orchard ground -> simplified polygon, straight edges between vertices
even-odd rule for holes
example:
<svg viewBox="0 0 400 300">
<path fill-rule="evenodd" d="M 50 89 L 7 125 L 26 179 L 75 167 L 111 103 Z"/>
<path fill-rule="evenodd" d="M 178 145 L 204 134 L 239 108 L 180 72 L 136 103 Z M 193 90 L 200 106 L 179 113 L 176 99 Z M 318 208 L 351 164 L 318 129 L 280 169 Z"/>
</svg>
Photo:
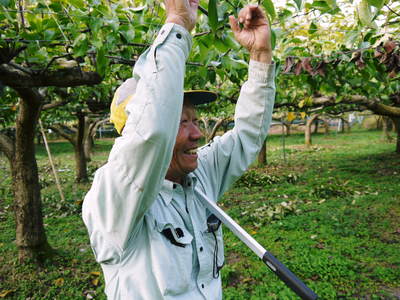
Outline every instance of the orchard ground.
<svg viewBox="0 0 400 300">
<path fill-rule="evenodd" d="M 268 139 L 267 154 L 268 164 L 264 167 L 253 166 L 222 199 L 221 206 L 266 248 L 303 280 L 323 299 L 400 299 L 400 156 L 394 153 L 395 145 L 381 140 L 383 134 L 379 131 L 354 130 L 350 133 L 313 134 L 314 146 L 307 148 L 303 145 L 304 137 L 301 133 L 283 139 L 279 134 Z M 95 262 L 89 245 L 87 233 L 80 216 L 82 200 L 91 184 L 75 184 L 74 179 L 74 157 L 72 146 L 65 142 L 52 142 L 50 146 L 58 170 L 66 200 L 61 202 L 44 147 L 38 145 L 37 154 L 41 180 L 44 219 L 48 240 L 57 253 L 40 266 L 18 264 L 15 244 L 11 186 L 8 162 L 4 156 L 0 156 L 0 299 L 104 299 L 104 280 L 99 265 Z M 224 227 L 226 261 L 222 273 L 225 299 L 296 299 L 295 295 L 248 249 Z M 95 154 L 89 168 L 91 174 L 106 161 L 113 140 L 97 140 Z"/>
</svg>

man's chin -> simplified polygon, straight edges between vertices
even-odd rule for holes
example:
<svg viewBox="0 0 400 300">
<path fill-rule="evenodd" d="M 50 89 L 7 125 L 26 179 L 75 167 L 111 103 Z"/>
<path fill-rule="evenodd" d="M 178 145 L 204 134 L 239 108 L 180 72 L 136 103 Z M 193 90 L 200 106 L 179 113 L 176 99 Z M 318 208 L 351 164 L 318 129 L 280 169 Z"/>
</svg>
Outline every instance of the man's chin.
<svg viewBox="0 0 400 300">
<path fill-rule="evenodd" d="M 197 162 L 197 160 L 195 164 L 191 164 L 190 166 L 188 165 L 185 169 L 185 173 L 188 174 L 196 170 L 198 166 Z"/>
</svg>

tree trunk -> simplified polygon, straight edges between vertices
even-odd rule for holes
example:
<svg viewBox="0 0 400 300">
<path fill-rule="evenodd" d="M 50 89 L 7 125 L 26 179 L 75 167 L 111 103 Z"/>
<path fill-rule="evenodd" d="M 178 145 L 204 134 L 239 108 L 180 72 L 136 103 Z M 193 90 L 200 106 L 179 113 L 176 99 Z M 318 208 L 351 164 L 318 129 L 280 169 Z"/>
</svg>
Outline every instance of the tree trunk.
<svg viewBox="0 0 400 300">
<path fill-rule="evenodd" d="M 75 158 L 76 166 L 76 181 L 79 182 L 87 182 L 88 180 L 87 169 L 87 163 L 85 155 L 84 142 L 85 120 L 85 116 L 83 113 L 79 112 L 78 114 L 77 112 L 78 120 L 78 131 L 76 137 L 76 139 L 74 145 Z"/>
<path fill-rule="evenodd" d="M 86 161 L 86 162 L 90 162 L 91 160 L 92 150 L 94 143 L 94 139 L 92 135 L 91 137 L 91 128 L 94 124 L 95 123 L 94 121 L 91 125 L 88 118 L 86 117 L 85 116 L 84 135 L 83 141 L 84 145 L 84 153 Z"/>
<path fill-rule="evenodd" d="M 85 157 L 87 162 L 91 161 L 91 158 L 93 150 L 94 142 L 97 130 L 99 126 L 101 126 L 105 123 L 109 122 L 109 118 L 108 117 L 104 119 L 98 119 L 90 123 L 88 118 L 87 117 L 86 122 L 87 124 L 91 123 L 87 127 L 85 124 L 85 132 L 84 145 Z"/>
<path fill-rule="evenodd" d="M 289 123 L 283 123 L 285 130 L 285 132 L 283 132 L 287 135 L 285 136 L 290 136 L 291 134 L 291 125 L 293 124 Z"/>
<path fill-rule="evenodd" d="M 343 119 L 344 130 L 349 133 L 351 132 L 351 126 L 349 121 L 348 123 L 348 120 Z M 346 128 L 347 126 L 347 130 Z"/>
<path fill-rule="evenodd" d="M 307 120 L 305 128 L 305 144 L 308 148 L 309 147 L 312 145 L 311 130 L 311 126 L 312 124 L 319 115 L 317 114 L 313 114 L 315 115 L 311 115 L 309 119 Z"/>
<path fill-rule="evenodd" d="M 315 125 L 314 129 L 314 133 L 318 133 L 319 121 L 318 117 L 315 121 L 314 127 Z"/>
<path fill-rule="evenodd" d="M 392 120 L 389 117 L 383 116 L 382 124 L 383 134 L 383 140 L 389 142 L 391 142 L 393 139 L 391 135 L 390 134 L 390 128 Z"/>
<path fill-rule="evenodd" d="M 38 174 L 38 170 L 35 155 L 35 146 L 34 141 L 36 128 L 41 109 L 41 97 L 37 90 L 19 88 L 17 90 L 22 99 L 19 106 L 19 110 L 16 122 L 16 134 L 14 162 L 11 163 L 11 168 L 15 202 L 14 206 L 16 226 L 16 242 L 19 252 L 19 261 L 22 263 L 31 259 L 36 262 L 41 262 L 47 252 L 51 250 L 47 240 L 43 224 L 42 207 Z"/>
<path fill-rule="evenodd" d="M 323 122 L 324 132 L 325 134 L 329 134 L 330 130 L 329 124 L 327 120 L 328 119 L 324 119 L 322 120 Z"/>
<path fill-rule="evenodd" d="M 399 153 L 400 155 L 400 118 L 392 118 L 393 123 L 397 133 L 396 151 L 396 153 Z"/>
<path fill-rule="evenodd" d="M 203 129 L 202 133 L 205 139 L 206 144 L 207 142 L 207 137 L 208 137 L 210 133 L 209 126 L 209 118 L 207 117 L 204 117 L 200 118 L 200 119 L 203 124 L 204 128 L 204 131 Z"/>
<path fill-rule="evenodd" d="M 209 143 L 215 136 L 218 130 L 221 126 L 226 120 L 225 118 L 221 118 L 219 119 L 215 119 L 216 123 L 214 125 L 212 130 L 208 136 L 206 138 L 206 143 Z"/>
<path fill-rule="evenodd" d="M 267 140 L 266 138 L 261 149 L 258 155 L 258 164 L 259 166 L 263 166 L 267 164 L 267 153 L 266 155 L 267 147 Z"/>
</svg>

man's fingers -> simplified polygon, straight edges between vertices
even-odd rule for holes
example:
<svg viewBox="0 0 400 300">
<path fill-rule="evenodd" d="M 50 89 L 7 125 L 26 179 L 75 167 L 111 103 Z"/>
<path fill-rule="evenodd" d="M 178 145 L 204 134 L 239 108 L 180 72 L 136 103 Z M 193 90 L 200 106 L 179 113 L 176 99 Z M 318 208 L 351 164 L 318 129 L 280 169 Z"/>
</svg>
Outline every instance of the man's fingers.
<svg viewBox="0 0 400 300">
<path fill-rule="evenodd" d="M 199 5 L 199 0 L 189 0 L 189 3 L 190 5 L 193 10 L 197 10 Z"/>
<path fill-rule="evenodd" d="M 234 34 L 235 35 L 240 32 L 240 28 L 236 19 L 234 16 L 229 16 L 229 21 L 232 31 Z"/>
<path fill-rule="evenodd" d="M 247 5 L 247 6 L 240 10 L 239 14 L 238 15 L 239 22 L 243 24 L 245 28 L 247 28 L 253 25 L 254 25 L 254 21 L 265 18 L 265 16 L 263 10 L 257 5 Z"/>
</svg>

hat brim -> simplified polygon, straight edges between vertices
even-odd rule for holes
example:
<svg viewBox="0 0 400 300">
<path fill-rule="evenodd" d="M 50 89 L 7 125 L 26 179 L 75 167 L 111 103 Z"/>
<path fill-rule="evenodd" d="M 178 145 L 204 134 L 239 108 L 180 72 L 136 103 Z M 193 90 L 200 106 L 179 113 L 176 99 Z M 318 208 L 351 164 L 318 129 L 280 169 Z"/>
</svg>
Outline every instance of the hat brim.
<svg viewBox="0 0 400 300">
<path fill-rule="evenodd" d="M 210 103 L 216 100 L 217 99 L 217 95 L 216 93 L 204 90 L 190 90 L 184 92 L 184 100 L 188 100 L 189 101 L 194 105 L 198 105 Z"/>
</svg>

